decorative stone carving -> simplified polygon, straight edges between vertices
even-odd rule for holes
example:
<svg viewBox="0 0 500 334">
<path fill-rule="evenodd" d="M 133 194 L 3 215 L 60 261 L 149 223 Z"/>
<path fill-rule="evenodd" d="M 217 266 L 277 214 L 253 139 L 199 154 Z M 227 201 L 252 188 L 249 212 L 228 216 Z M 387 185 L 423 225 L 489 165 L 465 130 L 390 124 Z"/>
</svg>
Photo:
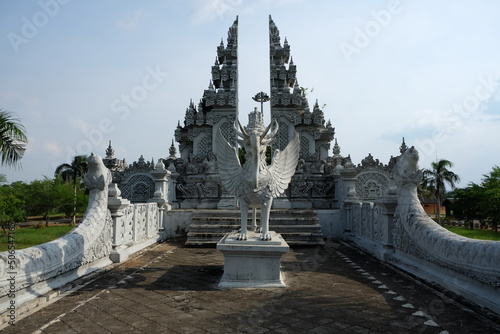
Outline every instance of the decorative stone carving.
<svg viewBox="0 0 500 334">
<path fill-rule="evenodd" d="M 456 235 L 435 223 L 424 211 L 417 196 L 417 185 L 421 182 L 423 173 L 418 166 L 418 151 L 413 147 L 405 150 L 393 170 L 393 176 L 397 186 L 398 195 L 397 199 L 398 204 L 395 215 L 394 230 L 394 244 L 395 248 L 412 255 L 450 269 L 497 288 L 500 287 L 500 269 L 498 265 L 500 261 L 500 241 L 476 240 Z"/>
<path fill-rule="evenodd" d="M 174 145 L 174 140 L 172 140 L 172 143 L 169 149 L 169 157 L 167 158 L 175 160 L 176 159 L 176 155 L 177 151 Z"/>
<path fill-rule="evenodd" d="M 140 173 L 134 175 L 130 175 L 126 180 L 119 184 L 119 187 L 122 193 L 122 197 L 126 198 L 134 202 L 145 202 L 154 196 L 155 188 L 155 183 L 150 174 Z"/>
<path fill-rule="evenodd" d="M 314 182 L 312 189 L 312 197 L 320 198 L 324 198 L 329 197 L 329 192 L 334 186 L 333 182 Z"/>
<path fill-rule="evenodd" d="M 380 197 L 384 195 L 389 186 L 389 178 L 381 172 L 365 172 L 359 174 L 356 181 L 356 196 L 363 198 L 376 198 Z"/>
<path fill-rule="evenodd" d="M 201 197 L 202 198 L 217 198 L 218 196 L 218 187 L 216 183 L 214 182 L 208 182 L 206 183 L 196 183 L 196 186 L 198 190 Z"/>
<path fill-rule="evenodd" d="M 292 198 L 293 197 L 301 198 L 305 198 L 310 196 L 310 190 L 313 186 L 313 182 L 305 182 L 301 181 L 303 182 L 294 182 L 290 183 L 290 189 Z"/>
<path fill-rule="evenodd" d="M 178 190 L 182 193 L 184 197 L 189 198 L 197 198 L 198 196 L 198 188 L 193 184 L 178 184 L 177 187 Z"/>
<path fill-rule="evenodd" d="M 110 213 L 107 208 L 108 186 L 111 181 L 111 173 L 104 165 L 100 157 L 93 154 L 88 158 L 89 169 L 83 180 L 90 191 L 89 203 L 83 219 L 79 226 L 62 237 L 44 244 L 16 251 L 16 289 L 20 290 L 57 276 L 79 267 L 107 257 L 110 253 L 112 246 L 111 226 L 112 222 Z M 8 280 L 9 276 L 8 252 L 1 252 L 0 257 L 0 300 L 9 292 Z"/>
<path fill-rule="evenodd" d="M 298 133 L 295 133 L 294 138 L 283 151 L 275 150 L 271 166 L 267 166 L 265 154 L 267 146 L 274 140 L 279 128 L 276 121 L 275 126 L 271 131 L 271 123 L 266 129 L 262 122 L 263 116 L 256 108 L 249 116 L 249 125 L 244 128 L 240 125 L 241 133 L 237 131 L 237 135 L 241 138 L 239 142 L 251 156 L 242 167 L 239 161 L 236 149 L 224 140 L 222 135 L 216 137 L 216 150 L 220 177 L 226 189 L 237 196 L 240 202 L 241 210 L 241 232 L 237 239 L 247 240 L 247 217 L 249 208 L 253 208 L 252 227 L 256 228 L 256 208 L 261 208 L 261 240 L 271 240 L 269 229 L 269 215 L 273 199 L 285 191 L 295 171 L 298 160 L 300 142 Z"/>
</svg>

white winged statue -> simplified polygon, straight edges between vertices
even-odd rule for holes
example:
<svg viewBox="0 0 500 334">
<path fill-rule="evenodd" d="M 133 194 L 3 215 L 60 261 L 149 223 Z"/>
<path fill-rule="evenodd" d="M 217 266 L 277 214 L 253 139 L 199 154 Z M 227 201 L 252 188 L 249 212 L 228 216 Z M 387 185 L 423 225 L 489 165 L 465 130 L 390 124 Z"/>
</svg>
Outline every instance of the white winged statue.
<svg viewBox="0 0 500 334">
<path fill-rule="evenodd" d="M 266 163 L 266 149 L 275 139 L 278 129 L 278 124 L 275 119 L 273 130 L 271 124 L 266 128 L 263 123 L 263 114 L 256 109 L 249 114 L 249 125 L 244 127 L 238 122 L 241 133 L 235 125 L 238 143 L 246 150 L 246 160 L 242 167 L 238 158 L 237 149 L 227 142 L 220 131 L 216 136 L 215 144 L 219 175 L 226 190 L 233 194 L 239 199 L 241 211 L 241 230 L 237 240 L 247 240 L 247 228 L 248 210 L 252 207 L 252 230 L 256 231 L 256 209 L 261 208 L 261 240 L 271 240 L 271 235 L 269 231 L 269 217 L 273 199 L 281 195 L 287 188 L 295 171 L 298 162 L 300 145 L 299 134 L 295 132 L 294 137 L 283 151 L 275 150 L 272 157 L 272 163 L 269 167 Z"/>
</svg>

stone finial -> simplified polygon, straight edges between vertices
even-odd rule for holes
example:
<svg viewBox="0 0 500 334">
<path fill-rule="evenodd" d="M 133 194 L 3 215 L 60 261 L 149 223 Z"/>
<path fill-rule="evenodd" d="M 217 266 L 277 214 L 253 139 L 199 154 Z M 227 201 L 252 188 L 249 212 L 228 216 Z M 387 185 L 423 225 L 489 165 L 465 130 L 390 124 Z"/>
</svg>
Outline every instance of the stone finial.
<svg viewBox="0 0 500 334">
<path fill-rule="evenodd" d="M 170 161 L 170 163 L 168 167 L 168 170 L 173 173 L 174 172 L 176 172 L 176 168 L 174 162 L 172 161 Z"/>
<path fill-rule="evenodd" d="M 121 191 L 118 187 L 116 183 L 112 183 L 109 185 L 108 192 L 108 197 L 113 197 L 117 198 L 121 196 Z"/>
<path fill-rule="evenodd" d="M 335 137 L 335 143 L 333 149 L 333 154 L 336 155 L 340 155 L 340 151 L 341 153 L 340 149 L 341 149 L 337 142 L 337 140 Z"/>
<path fill-rule="evenodd" d="M 404 137 L 403 137 L 401 146 L 400 147 L 400 153 L 403 154 L 408 148 L 406 144 L 405 143 Z"/>
<path fill-rule="evenodd" d="M 344 165 L 345 168 L 350 168 L 354 167 L 354 163 L 353 165 L 350 155 L 351 154 L 349 154 L 346 159 L 346 161 Z"/>
<path fill-rule="evenodd" d="M 172 143 L 169 149 L 169 159 L 176 159 L 176 147 L 174 145 L 174 141 L 172 138 Z"/>
<path fill-rule="evenodd" d="M 145 165 L 145 160 L 143 156 L 142 154 L 138 160 L 138 164 L 141 165 Z"/>
<path fill-rule="evenodd" d="M 107 159 L 112 158 L 113 158 L 114 154 L 114 151 L 111 145 L 111 139 L 109 142 L 108 148 L 106 150 L 106 157 Z"/>
<path fill-rule="evenodd" d="M 165 165 L 164 167 L 163 159 L 160 158 L 155 166 L 155 170 L 165 170 Z"/>
</svg>

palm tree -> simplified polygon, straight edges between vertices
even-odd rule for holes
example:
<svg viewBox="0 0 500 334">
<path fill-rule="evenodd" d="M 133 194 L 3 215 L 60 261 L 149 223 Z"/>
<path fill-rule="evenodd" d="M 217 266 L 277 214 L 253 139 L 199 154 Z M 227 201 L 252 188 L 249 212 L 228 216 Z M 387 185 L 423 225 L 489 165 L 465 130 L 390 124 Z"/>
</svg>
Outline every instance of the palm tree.
<svg viewBox="0 0 500 334">
<path fill-rule="evenodd" d="M 84 176 L 88 169 L 88 165 L 87 156 L 83 155 L 78 155 L 80 156 L 75 156 L 71 164 L 64 163 L 57 167 L 55 171 L 55 176 L 60 175 L 65 182 L 72 182 L 74 191 L 74 204 L 72 218 L 72 224 L 75 225 L 76 223 L 77 196 L 78 186 L 82 177 Z"/>
<path fill-rule="evenodd" d="M 437 202 L 437 210 L 438 224 L 441 224 L 441 217 L 440 212 L 442 199 L 445 194 L 446 188 L 446 183 L 448 183 L 452 189 L 455 189 L 455 184 L 461 180 L 458 175 L 448 169 L 448 168 L 452 168 L 454 164 L 450 160 L 442 159 L 431 163 L 431 169 L 425 169 L 423 173 L 424 177 L 422 185 L 425 188 L 433 191 L 435 197 Z"/>
<path fill-rule="evenodd" d="M 27 138 L 26 131 L 24 127 L 17 118 L 15 118 L 13 114 L 0 108 L 0 156 L 1 154 L 0 164 L 10 166 L 16 167 L 23 155 L 25 150 L 25 145 L 27 142 Z"/>
</svg>

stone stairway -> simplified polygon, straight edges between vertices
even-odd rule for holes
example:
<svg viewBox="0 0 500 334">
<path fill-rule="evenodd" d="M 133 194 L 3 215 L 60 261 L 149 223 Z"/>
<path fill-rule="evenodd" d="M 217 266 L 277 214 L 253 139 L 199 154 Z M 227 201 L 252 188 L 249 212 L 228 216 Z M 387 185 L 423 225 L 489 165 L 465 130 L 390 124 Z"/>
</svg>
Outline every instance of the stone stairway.
<svg viewBox="0 0 500 334">
<path fill-rule="evenodd" d="M 324 244 L 323 235 L 317 214 L 315 210 L 302 210 L 293 209 L 289 210 L 271 210 L 270 219 L 270 230 L 281 234 L 290 246 L 298 245 L 317 245 Z M 214 247 L 225 234 L 240 229 L 240 210 L 197 210 L 193 215 L 187 238 L 186 246 L 201 246 Z M 249 212 L 248 226 L 251 226 L 251 212 Z M 259 226 L 260 214 L 258 210 L 257 215 L 257 223 Z"/>
</svg>

